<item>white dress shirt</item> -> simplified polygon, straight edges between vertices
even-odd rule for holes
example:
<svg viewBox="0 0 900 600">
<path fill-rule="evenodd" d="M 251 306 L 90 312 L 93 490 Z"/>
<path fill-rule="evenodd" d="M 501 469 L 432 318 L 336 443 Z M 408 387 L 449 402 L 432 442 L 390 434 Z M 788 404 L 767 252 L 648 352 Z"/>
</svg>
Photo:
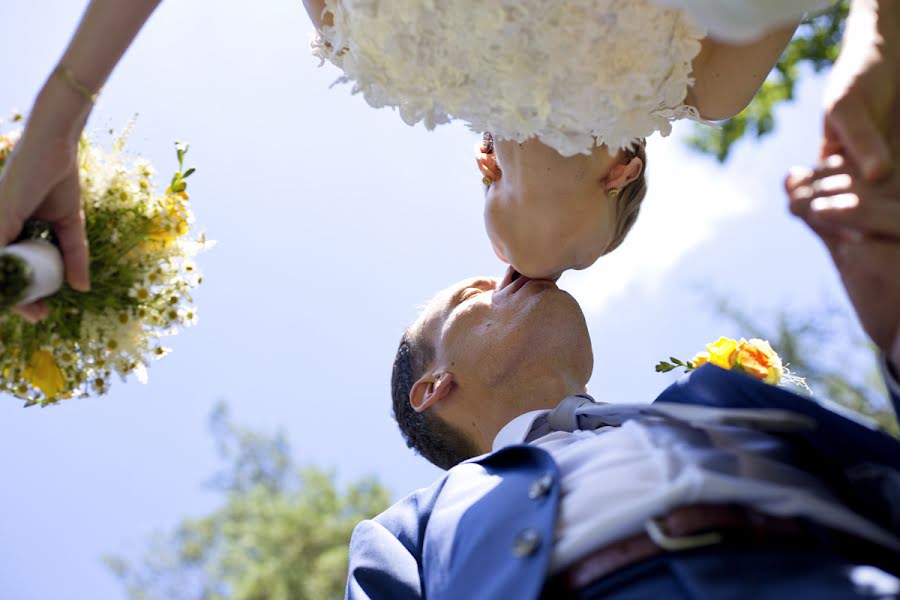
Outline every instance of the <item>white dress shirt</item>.
<svg viewBox="0 0 900 600">
<path fill-rule="evenodd" d="M 646 521 L 679 506 L 702 503 L 740 503 L 770 515 L 806 517 L 836 529 L 843 530 L 900 551 L 900 539 L 842 505 L 819 479 L 790 464 L 789 449 L 778 437 L 746 428 L 715 424 L 696 425 L 658 416 L 634 418 L 617 427 L 602 427 L 596 430 L 554 431 L 530 443 L 550 453 L 561 471 L 561 489 L 555 541 L 549 571 L 555 574 L 592 551 L 618 539 L 642 532 Z M 524 443 L 536 419 L 550 411 L 533 411 L 515 418 L 498 433 L 493 444 L 494 452 L 505 446 Z"/>
</svg>

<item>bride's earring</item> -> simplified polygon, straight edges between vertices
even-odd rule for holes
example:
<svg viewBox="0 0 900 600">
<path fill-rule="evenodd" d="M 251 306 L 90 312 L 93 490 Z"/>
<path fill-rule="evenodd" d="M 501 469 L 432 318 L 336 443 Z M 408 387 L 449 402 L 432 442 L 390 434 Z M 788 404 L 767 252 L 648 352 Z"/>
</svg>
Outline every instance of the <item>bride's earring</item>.
<svg viewBox="0 0 900 600">
<path fill-rule="evenodd" d="M 490 132 L 484 132 L 483 136 L 482 149 L 486 154 L 492 154 L 494 149 L 494 143 L 492 135 Z"/>
<path fill-rule="evenodd" d="M 608 197 L 612 200 L 616 200 L 619 196 L 621 192 L 621 190 L 617 188 L 612 188 L 608 193 Z"/>
<path fill-rule="evenodd" d="M 487 176 L 483 177 L 482 182 L 485 186 L 489 186 L 493 183 L 493 179 L 490 177 Z"/>
</svg>

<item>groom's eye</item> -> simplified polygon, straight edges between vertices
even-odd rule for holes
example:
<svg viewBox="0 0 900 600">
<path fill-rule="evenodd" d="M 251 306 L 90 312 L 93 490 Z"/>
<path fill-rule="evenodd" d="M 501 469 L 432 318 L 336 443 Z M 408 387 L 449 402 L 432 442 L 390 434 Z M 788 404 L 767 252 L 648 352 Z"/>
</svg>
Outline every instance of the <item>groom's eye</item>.
<svg viewBox="0 0 900 600">
<path fill-rule="evenodd" d="M 483 290 L 476 288 L 469 288 L 463 292 L 461 298 L 461 302 L 464 302 L 479 294 L 483 292 Z"/>
</svg>

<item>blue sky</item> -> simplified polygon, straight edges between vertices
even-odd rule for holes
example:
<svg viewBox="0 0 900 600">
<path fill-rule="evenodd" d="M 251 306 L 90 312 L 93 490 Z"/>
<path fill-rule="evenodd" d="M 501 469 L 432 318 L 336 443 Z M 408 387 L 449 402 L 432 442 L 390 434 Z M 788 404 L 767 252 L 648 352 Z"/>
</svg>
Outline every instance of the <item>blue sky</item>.
<svg viewBox="0 0 900 600">
<path fill-rule="evenodd" d="M 328 88 L 340 74 L 332 67 L 319 68 L 307 49 L 311 30 L 299 0 L 248 4 L 183 0 L 163 3 L 107 85 L 89 126 L 96 131 L 122 127 L 134 113 L 140 114 L 129 147 L 151 160 L 162 174 L 175 168 L 173 141 L 190 141 L 191 191 L 199 223 L 220 245 L 199 259 L 206 280 L 197 295 L 200 324 L 172 341 L 173 354 L 151 367 L 149 385 L 115 383 L 108 397 L 73 401 L 55 408 L 23 410 L 15 399 L 0 397 L 0 599 L 121 598 L 123 592 L 99 560 L 103 553 L 137 550 L 152 532 L 170 529 L 181 517 L 209 512 L 221 499 L 203 486 L 218 464 L 205 424 L 215 402 L 227 400 L 236 421 L 253 427 L 285 430 L 300 461 L 333 468 L 342 482 L 373 472 L 399 496 L 431 481 L 439 472 L 405 448 L 390 417 L 388 384 L 391 363 L 400 333 L 434 291 L 466 276 L 502 273 L 482 230 L 482 185 L 470 151 L 478 135 L 457 124 L 433 132 L 405 126 L 392 110 L 372 110 L 344 84 Z M 805 83 L 796 103 L 779 111 L 779 132 L 762 143 L 743 142 L 725 168 L 686 149 L 680 139 L 688 129 L 680 126 L 671 138 L 650 140 L 650 194 L 634 232 L 622 248 L 587 271 L 566 275 L 562 282 L 585 306 L 597 359 L 590 390 L 601 400 L 648 401 L 675 378 L 653 373 L 654 363 L 670 355 L 688 356 L 721 334 L 742 335 L 716 315 L 705 289 L 733 295 L 746 308 L 764 313 L 786 306 L 815 306 L 829 295 L 845 302 L 827 257 L 817 240 L 787 214 L 781 180 L 788 166 L 814 158 L 821 115 L 818 106 L 820 79 Z M 0 112 L 27 107 L 73 30 L 85 3 L 33 0 L 0 4 L 7 56 L 3 59 Z"/>
</svg>

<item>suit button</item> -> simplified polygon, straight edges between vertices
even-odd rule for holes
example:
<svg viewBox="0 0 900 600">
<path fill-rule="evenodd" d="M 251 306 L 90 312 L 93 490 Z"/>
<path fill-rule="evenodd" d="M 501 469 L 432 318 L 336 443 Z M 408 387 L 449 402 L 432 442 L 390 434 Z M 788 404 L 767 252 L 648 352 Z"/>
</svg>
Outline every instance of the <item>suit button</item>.
<svg viewBox="0 0 900 600">
<path fill-rule="evenodd" d="M 537 550 L 541 543 L 541 535 L 537 530 L 529 528 L 522 531 L 517 535 L 513 545 L 513 552 L 516 557 L 523 558 L 530 556 Z"/>
<path fill-rule="evenodd" d="M 553 483 L 553 478 L 550 473 L 546 473 L 533 482 L 529 489 L 529 493 L 528 494 L 530 499 L 535 500 L 547 494 L 552 489 Z"/>
</svg>

